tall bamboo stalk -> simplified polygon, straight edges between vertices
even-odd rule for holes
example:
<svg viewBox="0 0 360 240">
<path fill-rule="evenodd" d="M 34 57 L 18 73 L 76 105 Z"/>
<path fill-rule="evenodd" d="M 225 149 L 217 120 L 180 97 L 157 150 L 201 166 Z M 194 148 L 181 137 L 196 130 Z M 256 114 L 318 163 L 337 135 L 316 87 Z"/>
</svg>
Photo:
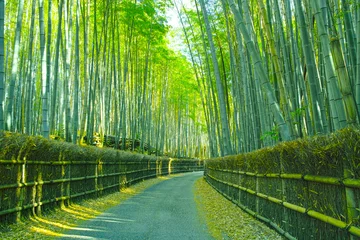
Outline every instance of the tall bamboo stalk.
<svg viewBox="0 0 360 240">
<path fill-rule="evenodd" d="M 281 135 L 284 140 L 290 140 L 291 138 L 290 132 L 289 128 L 285 122 L 277 101 L 275 95 L 274 90 L 270 83 L 269 79 L 262 64 L 262 62 L 258 52 L 256 50 L 253 40 L 251 39 L 243 19 L 242 15 L 238 9 L 237 9 L 233 0 L 228 0 L 230 6 L 233 13 L 235 17 L 236 23 L 240 30 L 246 46 L 251 56 L 254 63 L 255 70 L 257 74 L 259 80 L 261 79 L 261 83 L 262 89 L 267 95 L 268 100 L 273 114 L 276 122 L 280 129 Z"/>
<path fill-rule="evenodd" d="M 19 0 L 18 3 L 18 8 L 16 26 L 15 32 L 14 47 L 12 59 L 12 62 L 11 73 L 9 91 L 7 95 L 7 103 L 6 118 L 5 122 L 6 126 L 6 130 L 13 131 L 14 129 L 14 125 L 13 121 L 14 115 L 14 108 L 13 110 L 14 102 L 14 93 L 15 89 L 16 79 L 18 76 L 18 71 L 20 46 L 21 32 L 22 25 L 22 21 L 24 6 L 24 0 Z"/>
<path fill-rule="evenodd" d="M 44 10 L 44 0 L 39 0 L 39 13 L 40 35 L 40 44 L 41 66 L 41 77 L 42 89 L 41 93 L 42 105 L 42 125 L 41 129 L 43 137 L 48 138 L 49 138 L 48 112 L 48 95 L 47 78 L 46 72 L 47 68 L 46 61 L 45 37 Z"/>
<path fill-rule="evenodd" d="M 210 47 L 211 55 L 215 76 L 217 92 L 218 92 L 218 99 L 220 111 L 221 126 L 222 136 L 222 144 L 224 148 L 223 155 L 227 155 L 232 154 L 232 145 L 230 141 L 230 134 L 228 117 L 226 107 L 224 91 L 220 75 L 215 48 L 209 21 L 208 14 L 206 9 L 204 0 L 199 0 L 203 15 L 204 19 L 205 27 Z"/>
<path fill-rule="evenodd" d="M 347 69 L 345 65 L 344 57 L 342 53 L 339 39 L 336 37 L 331 38 L 331 48 L 332 56 L 334 60 L 335 68 L 337 73 L 339 86 L 341 92 L 343 97 L 344 104 L 346 115 L 347 123 L 351 125 L 358 122 L 358 113 L 357 108 L 354 97 L 352 92 L 351 81 Z"/>
<path fill-rule="evenodd" d="M 4 130 L 4 25 L 5 9 L 4 0 L 0 0 L 0 130 Z"/>
</svg>

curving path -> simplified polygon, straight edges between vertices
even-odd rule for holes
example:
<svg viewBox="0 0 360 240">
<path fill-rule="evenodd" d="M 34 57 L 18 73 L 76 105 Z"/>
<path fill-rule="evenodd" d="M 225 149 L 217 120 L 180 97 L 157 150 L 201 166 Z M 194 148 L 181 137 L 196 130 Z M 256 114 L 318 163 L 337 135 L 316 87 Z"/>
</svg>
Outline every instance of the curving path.
<svg viewBox="0 0 360 240">
<path fill-rule="evenodd" d="M 66 232 L 62 239 L 112 239 L 147 240 L 145 239 L 164 240 L 188 239 L 201 240 L 212 239 L 207 230 L 204 222 L 201 222 L 197 212 L 193 189 L 194 182 L 202 176 L 204 172 L 196 172 L 192 173 L 187 173 L 162 182 L 127 200 L 121 204 L 108 210 L 96 218 L 86 221 L 75 229 Z"/>
</svg>

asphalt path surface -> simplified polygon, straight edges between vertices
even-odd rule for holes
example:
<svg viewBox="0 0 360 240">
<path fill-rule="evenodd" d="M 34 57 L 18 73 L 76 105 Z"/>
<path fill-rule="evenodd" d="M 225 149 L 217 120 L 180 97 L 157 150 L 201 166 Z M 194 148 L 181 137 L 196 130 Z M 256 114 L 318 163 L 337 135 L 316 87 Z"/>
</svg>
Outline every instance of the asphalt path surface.
<svg viewBox="0 0 360 240">
<path fill-rule="evenodd" d="M 193 173 L 187 173 L 164 181 L 147 189 L 143 192 L 125 201 L 121 204 L 108 210 L 94 219 L 85 221 L 74 229 L 66 232 L 62 239 L 106 239 L 153 240 L 166 240 L 187 239 L 202 240 L 213 239 L 208 232 L 204 221 L 201 221 L 196 208 L 193 187 L 196 180 L 203 176 L 203 172 L 195 172 Z"/>
</svg>

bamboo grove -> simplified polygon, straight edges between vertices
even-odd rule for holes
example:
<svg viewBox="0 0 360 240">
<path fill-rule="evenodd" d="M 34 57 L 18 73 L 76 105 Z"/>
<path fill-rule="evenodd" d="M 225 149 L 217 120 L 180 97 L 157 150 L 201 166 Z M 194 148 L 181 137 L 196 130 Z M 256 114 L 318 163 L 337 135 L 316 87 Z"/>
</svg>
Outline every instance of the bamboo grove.
<svg viewBox="0 0 360 240">
<path fill-rule="evenodd" d="M 198 0 L 193 2 L 192 9 L 185 9 L 181 3 L 177 5 L 178 13 L 182 21 L 183 34 L 194 69 L 204 107 L 208 129 L 210 156 L 227 155 L 250 151 L 282 141 L 321 134 L 326 134 L 350 125 L 357 125 L 359 120 L 360 97 L 360 2 L 344 0 L 224 0 L 212 1 Z"/>
<path fill-rule="evenodd" d="M 204 134 L 203 115 L 190 63 L 185 58 L 168 47 L 166 36 L 169 31 L 164 14 L 168 3 L 161 1 L 65 0 L 8 0 L 4 6 L 4 1 L 0 1 L 2 34 L 0 39 L 3 43 L 0 54 L 2 66 L 0 91 L 1 103 L 0 127 L 6 130 L 35 135 L 60 138 L 73 143 L 94 142 L 94 136 L 115 136 L 117 148 L 135 150 L 135 144 L 129 147 L 126 138 L 140 141 L 137 151 L 180 157 L 185 156 L 203 156 L 206 152 L 206 135 Z"/>
<path fill-rule="evenodd" d="M 215 0 L 172 1 L 138 0 L 131 1 L 93 0 L 7 0 L 4 12 L 4 0 L 0 1 L 0 127 L 12 131 L 35 134 L 62 136 L 66 141 L 81 142 L 85 135 L 90 143 L 95 133 L 115 136 L 117 145 L 120 139 L 140 139 L 142 151 L 146 142 L 154 147 L 156 153 L 183 156 L 214 157 L 252 151 L 275 143 L 303 137 L 329 133 L 349 125 L 357 125 L 359 121 L 360 97 L 360 1 L 338 0 Z M 166 18 L 166 10 L 172 8 L 177 12 L 184 46 L 182 53 L 169 49 L 166 37 L 170 30 Z"/>
</svg>

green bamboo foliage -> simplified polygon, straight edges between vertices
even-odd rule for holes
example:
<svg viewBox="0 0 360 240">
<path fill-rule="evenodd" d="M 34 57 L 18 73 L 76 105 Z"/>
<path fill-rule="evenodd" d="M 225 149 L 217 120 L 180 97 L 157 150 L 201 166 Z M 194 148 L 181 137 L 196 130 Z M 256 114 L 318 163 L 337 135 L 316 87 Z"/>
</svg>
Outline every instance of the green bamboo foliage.
<svg viewBox="0 0 360 240">
<path fill-rule="evenodd" d="M 8 1 L 8 11 L 4 12 L 4 85 L 0 87 L 0 98 L 7 98 L 2 101 L 3 121 L 7 129 L 32 134 L 42 134 L 43 120 L 48 119 L 50 137 L 64 138 L 68 141 L 94 143 L 97 138 L 102 142 L 106 135 L 117 139 L 115 147 L 146 152 L 149 144 L 156 154 L 183 155 L 206 155 L 217 156 L 250 151 L 277 143 L 278 141 L 318 134 L 340 129 L 349 124 L 357 124 L 359 108 L 359 9 L 354 1 L 284 1 L 278 0 L 204 1 L 184 4 L 177 2 L 184 42 L 183 53 L 171 50 L 166 39 L 168 33 L 177 33 L 166 21 L 167 2 L 161 1 L 110 1 L 44 1 L 44 24 L 40 29 L 38 1 L 34 0 L 21 4 L 23 0 Z M 43 59 L 43 47 L 45 52 L 45 69 L 42 69 Z M 46 86 L 46 98 L 41 86 Z M 46 81 L 42 85 L 44 72 Z M 141 143 L 138 148 L 133 142 Z"/>
</svg>

